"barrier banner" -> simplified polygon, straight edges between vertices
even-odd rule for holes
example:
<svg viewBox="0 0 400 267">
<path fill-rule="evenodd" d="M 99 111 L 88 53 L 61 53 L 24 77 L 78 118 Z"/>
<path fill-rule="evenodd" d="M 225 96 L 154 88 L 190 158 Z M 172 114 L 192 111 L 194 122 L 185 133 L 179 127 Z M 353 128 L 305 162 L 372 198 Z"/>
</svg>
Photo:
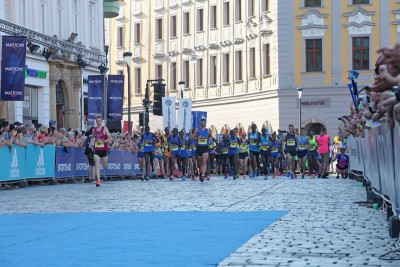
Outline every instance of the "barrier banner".
<svg viewBox="0 0 400 267">
<path fill-rule="evenodd" d="M 108 78 L 107 101 L 107 119 L 114 120 L 122 120 L 123 105 L 124 83 L 124 75 L 109 75 Z"/>
<path fill-rule="evenodd" d="M 27 41 L 25 36 L 2 36 L 2 47 L 1 70 L 1 101 L 24 101 L 25 76 L 26 54 L 26 45 Z"/>
<path fill-rule="evenodd" d="M 73 171 L 73 176 L 76 177 L 84 177 L 88 176 L 89 165 L 88 162 L 87 157 L 85 154 L 85 148 L 74 148 L 74 152 Z"/>
<path fill-rule="evenodd" d="M 175 101 L 175 97 L 162 97 L 162 101 L 163 119 L 163 128 L 165 129 L 167 126 L 172 132 L 172 129 L 176 127 L 176 114 Z"/>
<path fill-rule="evenodd" d="M 123 168 L 122 175 L 125 176 L 131 176 L 133 175 L 134 163 L 134 155 L 132 152 L 126 151 L 122 151 L 123 164 Z"/>
<path fill-rule="evenodd" d="M 122 158 L 122 151 L 120 150 L 110 150 L 110 154 L 108 156 L 108 167 L 106 171 L 102 170 L 101 169 L 101 173 L 102 175 L 111 176 L 121 176 L 122 174 L 123 159 Z"/>
<path fill-rule="evenodd" d="M 192 111 L 192 100 L 189 98 L 181 98 L 183 99 L 179 99 L 178 119 L 178 129 L 179 131 L 183 129 L 185 129 L 186 133 L 189 133 L 190 130 L 192 125 L 191 123 Z"/>
<path fill-rule="evenodd" d="M 396 197 L 396 201 L 392 200 L 392 204 L 393 208 L 399 211 L 400 214 L 400 175 L 399 177 L 400 171 L 400 152 L 399 154 L 400 148 L 400 124 L 396 120 L 395 128 L 394 126 L 393 133 L 393 142 L 394 158 L 394 162 L 393 164 L 394 168 L 394 172 L 396 175 L 395 179 Z"/>
<path fill-rule="evenodd" d="M 350 170 L 352 170 L 364 172 L 364 165 L 362 160 L 362 156 L 359 137 L 358 139 L 350 135 L 347 141 L 348 150 L 350 165 Z"/>
<path fill-rule="evenodd" d="M 21 180 L 25 179 L 25 148 L 13 145 L 10 152 L 10 150 L 7 146 L 0 149 L 0 159 L 1 157 L 0 164 L 0 181 L 4 181 Z"/>
<path fill-rule="evenodd" d="M 193 129 L 200 128 L 200 121 L 203 117 L 204 118 L 207 120 L 207 112 L 199 111 L 192 111 L 192 124 Z"/>
<path fill-rule="evenodd" d="M 102 75 L 89 75 L 88 78 L 88 118 L 90 119 L 94 119 L 98 116 L 100 116 L 104 117 L 104 76 Z"/>
<path fill-rule="evenodd" d="M 133 174 L 137 175 L 141 175 L 142 173 L 142 169 L 141 171 L 139 163 L 138 161 L 137 154 L 134 154 L 133 157 Z"/>
<path fill-rule="evenodd" d="M 27 149 L 26 158 L 26 170 L 25 174 L 26 178 L 54 178 L 55 164 L 55 145 L 47 145 L 42 148 L 42 147 L 34 145 L 28 145 Z"/>
<path fill-rule="evenodd" d="M 57 148 L 56 146 L 56 159 L 55 174 L 55 178 L 72 178 L 74 175 L 72 165 L 73 167 L 74 157 L 74 149 L 72 148 L 66 148 L 58 146 Z"/>
</svg>

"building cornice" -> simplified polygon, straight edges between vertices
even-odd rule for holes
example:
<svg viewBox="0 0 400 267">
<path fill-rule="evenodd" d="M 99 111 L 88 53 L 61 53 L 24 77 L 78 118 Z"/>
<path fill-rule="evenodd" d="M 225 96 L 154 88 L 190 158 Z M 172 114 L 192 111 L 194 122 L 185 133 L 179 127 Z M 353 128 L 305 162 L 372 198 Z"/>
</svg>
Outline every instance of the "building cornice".
<svg viewBox="0 0 400 267">
<path fill-rule="evenodd" d="M 343 16 L 348 17 L 354 16 L 359 12 L 360 12 L 367 16 L 372 16 L 376 14 L 376 12 L 374 11 L 368 11 L 362 8 L 363 7 L 359 7 L 357 8 L 351 12 L 344 13 Z"/>
<path fill-rule="evenodd" d="M 8 34 L 15 35 L 20 35 L 25 36 L 31 41 L 38 44 L 51 48 L 58 50 L 64 53 L 71 54 L 76 56 L 80 56 L 88 60 L 100 63 L 105 63 L 106 61 L 105 53 L 100 51 L 94 51 L 72 43 L 31 30 L 4 20 L 0 19 L 0 31 Z"/>
<path fill-rule="evenodd" d="M 298 18 L 301 19 L 308 19 L 306 18 L 312 14 L 315 14 L 317 17 L 322 18 L 326 18 L 330 15 L 326 14 L 322 14 L 317 10 L 314 9 L 310 10 L 303 15 L 299 15 Z"/>
</svg>

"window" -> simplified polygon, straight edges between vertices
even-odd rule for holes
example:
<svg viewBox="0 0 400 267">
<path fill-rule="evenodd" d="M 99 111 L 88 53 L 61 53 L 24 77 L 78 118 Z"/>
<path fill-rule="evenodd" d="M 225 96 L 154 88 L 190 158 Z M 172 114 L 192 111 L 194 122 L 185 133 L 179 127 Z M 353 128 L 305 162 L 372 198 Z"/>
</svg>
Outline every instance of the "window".
<svg viewBox="0 0 400 267">
<path fill-rule="evenodd" d="M 321 7 L 322 5 L 321 0 L 305 0 L 305 7 Z"/>
<path fill-rule="evenodd" d="M 30 87 L 26 86 L 24 92 L 23 113 L 23 122 L 30 122 L 33 120 L 38 120 L 38 111 L 40 107 L 39 108 L 38 99 L 38 88 Z"/>
<path fill-rule="evenodd" d="M 235 17 L 235 21 L 238 22 L 238 21 L 242 21 L 242 1 L 240 0 L 236 0 L 236 7 L 235 11 L 236 11 Z"/>
<path fill-rule="evenodd" d="M 204 30 L 203 19 L 203 9 L 198 9 L 197 14 L 198 14 L 197 23 L 197 31 L 202 31 Z"/>
<path fill-rule="evenodd" d="M 57 9 L 58 25 L 58 37 L 61 38 L 62 34 L 62 20 L 63 22 L 62 15 L 62 2 L 63 1 L 59 0 L 57 2 Z"/>
<path fill-rule="evenodd" d="M 135 71 L 135 94 L 141 94 L 141 68 L 136 68 Z"/>
<path fill-rule="evenodd" d="M 41 13 L 42 33 L 45 34 L 46 34 L 46 12 L 47 14 L 46 9 L 46 5 L 43 1 L 41 4 Z"/>
<path fill-rule="evenodd" d="M 74 20 L 74 33 L 78 33 L 79 22 L 78 19 L 79 12 L 78 9 L 79 11 L 78 4 L 78 0 L 74 0 L 73 4 Z"/>
<path fill-rule="evenodd" d="M 223 64 L 224 68 L 223 66 L 224 71 L 223 78 L 223 82 L 228 83 L 230 79 L 229 74 L 229 54 L 227 53 L 228 54 L 223 54 Z"/>
<path fill-rule="evenodd" d="M 249 78 L 255 78 L 255 48 L 250 48 L 249 55 L 250 67 Z"/>
<path fill-rule="evenodd" d="M 177 36 L 177 32 L 176 28 L 177 30 L 176 19 L 176 15 L 172 16 L 171 17 L 171 28 L 170 37 L 175 37 Z"/>
<path fill-rule="evenodd" d="M 215 6 L 211 6 L 211 10 L 210 23 L 210 28 L 212 29 L 216 29 L 217 27 L 217 7 Z"/>
<path fill-rule="evenodd" d="M 210 83 L 211 85 L 215 85 L 217 84 L 216 80 L 217 76 L 217 73 L 216 56 L 210 56 Z"/>
<path fill-rule="evenodd" d="M 358 4 L 368 4 L 371 2 L 368 0 L 353 0 L 353 5 Z"/>
<path fill-rule="evenodd" d="M 353 69 L 356 70 L 368 70 L 369 68 L 369 37 L 353 37 Z"/>
<path fill-rule="evenodd" d="M 265 75 L 269 75 L 271 74 L 270 69 L 270 44 L 264 44 L 263 49 L 264 55 L 263 60 L 264 62 L 263 67 L 263 74 Z"/>
<path fill-rule="evenodd" d="M 248 0 L 248 16 L 250 17 L 255 15 L 254 10 L 254 0 Z"/>
<path fill-rule="evenodd" d="M 94 45 L 94 38 L 95 40 L 94 34 L 96 33 L 95 28 L 95 3 L 92 3 L 92 1 L 89 5 L 89 28 L 90 26 L 89 33 L 89 42 L 91 47 L 95 46 Z"/>
<path fill-rule="evenodd" d="M 172 64 L 171 62 L 170 76 L 171 74 L 170 83 L 170 90 L 176 90 L 177 81 L 177 77 L 176 64 L 174 61 Z"/>
<path fill-rule="evenodd" d="M 242 73 L 242 51 L 236 51 L 235 61 L 236 61 L 235 67 L 236 71 L 236 81 L 241 81 L 243 80 Z"/>
<path fill-rule="evenodd" d="M 197 62 L 197 86 L 203 86 L 203 59 L 198 59 Z"/>
<path fill-rule="evenodd" d="M 156 38 L 157 40 L 161 40 L 163 37 L 163 32 L 162 28 L 163 30 L 162 18 L 158 18 L 157 20 L 156 18 Z"/>
<path fill-rule="evenodd" d="M 123 34 L 124 30 L 123 32 L 123 27 L 118 27 L 117 34 L 117 46 L 122 47 L 124 44 Z"/>
<path fill-rule="evenodd" d="M 156 69 L 155 67 L 156 73 L 156 79 L 162 79 L 162 64 L 156 64 Z"/>
<path fill-rule="evenodd" d="M 269 1 L 267 0 L 262 0 L 262 11 L 264 12 L 269 10 Z"/>
<path fill-rule="evenodd" d="M 183 18 L 184 19 L 183 24 L 183 33 L 185 34 L 189 34 L 190 32 L 190 14 L 189 12 L 185 12 Z"/>
<path fill-rule="evenodd" d="M 190 71 L 189 60 L 185 60 L 184 62 L 183 60 L 183 78 L 182 76 L 184 83 L 185 81 L 185 88 L 190 88 Z"/>
<path fill-rule="evenodd" d="M 134 37 L 135 44 L 137 44 L 141 43 L 141 25 L 140 23 L 136 23 L 135 26 L 135 39 Z"/>
<path fill-rule="evenodd" d="M 309 72 L 313 72 L 322 71 L 322 39 L 308 39 L 310 40 L 306 40 L 306 71 Z"/>
<path fill-rule="evenodd" d="M 229 25 L 230 21 L 229 14 L 229 2 L 224 2 L 224 26 Z"/>
</svg>

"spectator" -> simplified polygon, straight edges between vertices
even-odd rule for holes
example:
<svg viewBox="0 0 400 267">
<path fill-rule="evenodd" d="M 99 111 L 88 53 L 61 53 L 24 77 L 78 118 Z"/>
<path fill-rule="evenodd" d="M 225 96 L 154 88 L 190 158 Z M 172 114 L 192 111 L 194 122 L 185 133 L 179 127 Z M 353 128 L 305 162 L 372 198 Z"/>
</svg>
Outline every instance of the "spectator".
<svg viewBox="0 0 400 267">
<path fill-rule="evenodd" d="M 14 140 L 14 144 L 18 146 L 20 146 L 27 147 L 28 143 L 28 139 L 26 138 L 27 134 L 27 128 L 23 126 L 17 130 L 17 134 Z"/>
<path fill-rule="evenodd" d="M 339 179 L 339 174 L 343 179 L 347 179 L 348 177 L 348 171 L 349 159 L 348 155 L 345 154 L 345 148 L 343 147 L 340 148 L 340 153 L 336 155 L 337 165 L 336 163 L 336 168 L 337 174 L 336 178 Z"/>
<path fill-rule="evenodd" d="M 330 155 L 329 149 L 330 143 L 330 138 L 328 134 L 327 136 L 327 131 L 325 127 L 321 129 L 321 135 L 316 137 L 316 140 L 318 144 L 318 151 L 321 157 L 321 166 L 318 178 L 322 178 L 324 179 L 328 178 L 328 171 Z"/>
</svg>

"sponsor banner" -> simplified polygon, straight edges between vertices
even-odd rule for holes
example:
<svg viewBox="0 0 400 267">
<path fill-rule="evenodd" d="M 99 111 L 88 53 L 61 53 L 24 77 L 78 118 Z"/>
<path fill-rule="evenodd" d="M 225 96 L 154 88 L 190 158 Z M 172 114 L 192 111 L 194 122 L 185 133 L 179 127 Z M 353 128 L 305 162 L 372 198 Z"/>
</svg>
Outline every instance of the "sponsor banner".
<svg viewBox="0 0 400 267">
<path fill-rule="evenodd" d="M 354 170 L 364 172 L 364 164 L 362 156 L 360 140 L 359 138 L 356 138 L 350 135 L 348 138 L 347 142 L 347 146 L 349 158 L 350 166 L 350 170 Z"/>
<path fill-rule="evenodd" d="M 0 181 L 22 180 L 25 179 L 25 148 L 13 145 L 10 152 L 9 147 L 4 147 L 0 149 L 0 155 L 1 159 L 0 164 Z"/>
<path fill-rule="evenodd" d="M 26 178 L 54 178 L 55 164 L 55 145 L 47 145 L 42 148 L 42 147 L 34 145 L 28 145 L 26 155 L 26 170 L 25 174 Z"/>
<path fill-rule="evenodd" d="M 88 162 L 87 157 L 85 154 L 85 148 L 74 148 L 74 152 L 73 171 L 73 176 L 76 177 L 87 177 L 88 175 L 89 166 Z"/>
<path fill-rule="evenodd" d="M 207 120 L 207 112 L 199 111 L 192 111 L 192 125 L 193 129 L 200 128 L 200 121 L 203 117 L 204 118 Z"/>
<path fill-rule="evenodd" d="M 176 127 L 176 115 L 175 102 L 176 98 L 174 97 L 162 97 L 163 120 L 163 126 L 164 130 L 167 126 L 171 130 Z"/>
<path fill-rule="evenodd" d="M 26 53 L 26 36 L 2 36 L 2 49 L 1 72 L 1 101 L 24 101 L 25 75 Z"/>
<path fill-rule="evenodd" d="M 62 147 L 58 146 L 60 147 L 56 147 L 56 159 L 55 174 L 55 178 L 72 178 L 74 175 L 73 169 L 74 157 L 74 148 L 66 148 Z"/>
<path fill-rule="evenodd" d="M 190 130 L 192 125 L 192 100 L 188 98 L 187 99 L 183 98 L 184 99 L 179 99 L 178 119 L 178 129 L 179 131 L 183 129 L 185 129 L 186 133 L 189 133 Z"/>
<path fill-rule="evenodd" d="M 133 174 L 134 165 L 133 162 L 133 153 L 128 151 L 122 151 L 123 161 L 123 166 L 122 175 L 125 176 L 132 176 Z"/>
<path fill-rule="evenodd" d="M 89 75 L 88 78 L 88 118 L 90 119 L 94 119 L 98 116 L 100 116 L 104 117 L 104 76 L 102 75 Z"/>
<path fill-rule="evenodd" d="M 107 119 L 114 120 L 122 120 L 123 106 L 124 83 L 124 75 L 109 75 L 108 78 L 107 101 Z"/>
<path fill-rule="evenodd" d="M 107 170 L 104 170 L 101 166 L 101 175 L 112 176 L 118 176 L 122 175 L 123 163 L 122 155 L 122 151 L 120 150 L 110 150 L 110 154 L 108 156 L 108 166 Z"/>
</svg>

